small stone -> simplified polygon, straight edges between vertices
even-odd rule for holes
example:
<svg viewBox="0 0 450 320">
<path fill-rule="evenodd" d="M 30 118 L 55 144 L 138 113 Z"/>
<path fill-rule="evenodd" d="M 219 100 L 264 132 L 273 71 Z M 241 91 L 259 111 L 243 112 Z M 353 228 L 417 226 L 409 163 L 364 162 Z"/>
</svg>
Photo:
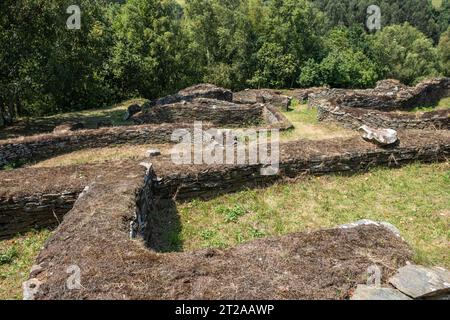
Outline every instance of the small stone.
<svg viewBox="0 0 450 320">
<path fill-rule="evenodd" d="M 405 295 L 399 291 L 391 288 L 386 288 L 378 287 L 363 285 L 358 285 L 357 288 L 351 298 L 351 300 L 412 300 L 411 298 Z"/>
<path fill-rule="evenodd" d="M 158 149 L 150 149 L 146 151 L 146 157 L 155 157 L 161 155 L 161 151 Z"/>
<path fill-rule="evenodd" d="M 408 265 L 403 267 L 392 277 L 388 280 L 392 285 L 405 294 L 413 298 L 431 298 L 450 294 L 450 272 L 444 268 L 434 267 L 430 268 L 414 265 Z"/>
<path fill-rule="evenodd" d="M 144 162 L 142 162 L 138 165 L 144 166 L 147 170 L 148 172 L 152 167 L 153 166 L 152 163 Z"/>
</svg>

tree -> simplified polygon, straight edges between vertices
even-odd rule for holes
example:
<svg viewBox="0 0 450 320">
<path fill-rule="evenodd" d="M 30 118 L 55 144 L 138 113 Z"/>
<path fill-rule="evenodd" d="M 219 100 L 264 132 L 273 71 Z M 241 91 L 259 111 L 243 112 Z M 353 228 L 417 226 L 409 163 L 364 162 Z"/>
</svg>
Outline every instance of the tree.
<svg viewBox="0 0 450 320">
<path fill-rule="evenodd" d="M 0 31 L 0 46 L 5 49 L 0 52 L 0 86 L 0 107 L 2 118 L 26 115 L 51 113 L 85 107 L 87 103 L 97 106 L 110 101 L 111 92 L 104 90 L 107 83 L 104 78 L 104 67 L 109 51 L 107 18 L 105 13 L 108 8 L 107 2 L 102 0 L 96 1 L 81 0 L 77 1 L 82 11 L 82 19 L 81 30 L 67 30 L 66 21 L 69 16 L 65 11 L 72 2 L 55 0 L 22 0 L 16 1 L 6 0 L 1 2 Z"/>
<path fill-rule="evenodd" d="M 450 77 L 450 26 L 447 31 L 441 35 L 440 41 L 438 47 L 438 51 L 440 59 L 441 67 L 442 72 L 445 76 Z"/>
<path fill-rule="evenodd" d="M 421 32 L 406 22 L 404 25 L 395 25 L 387 27 L 375 35 L 375 44 L 381 54 L 381 59 L 388 68 L 387 77 L 395 78 L 406 84 L 412 84 L 425 77 L 434 76 L 439 73 L 439 62 L 437 49 L 433 45 L 432 40 L 428 38 Z"/>
<path fill-rule="evenodd" d="M 293 87 L 296 83 L 302 67 L 309 59 L 321 56 L 321 34 L 323 34 L 324 16 L 307 1 L 301 0 L 274 0 L 269 2 L 266 15 L 262 18 L 262 30 L 258 35 L 258 50 L 255 54 L 256 65 L 256 69 L 250 82 L 251 85 L 259 87 L 263 86 L 274 87 Z"/>
<path fill-rule="evenodd" d="M 186 24 L 190 37 L 191 47 L 195 53 L 195 61 L 200 80 L 235 89 L 243 88 L 252 71 L 252 54 L 255 50 L 256 40 L 251 18 L 251 14 L 255 14 L 260 8 L 257 1 L 250 2 L 242 0 L 188 0 L 185 7 L 186 17 Z"/>
<path fill-rule="evenodd" d="M 349 27 L 355 24 L 362 26 L 365 24 L 368 6 L 376 4 L 381 8 L 382 20 L 383 27 L 395 24 L 401 24 L 408 22 L 420 30 L 437 43 L 439 35 L 444 30 L 440 25 L 444 18 L 439 17 L 440 10 L 434 7 L 431 0 L 379 0 L 374 2 L 373 0 L 311 0 L 316 6 L 326 14 L 330 22 L 330 27 L 339 26 L 345 26 Z"/>
<path fill-rule="evenodd" d="M 112 65 L 114 80 L 120 92 L 127 96 L 139 95 L 149 98 L 154 98 L 174 90 L 182 85 L 184 78 L 184 70 L 189 63 L 185 54 L 186 41 L 181 26 L 181 8 L 174 0 L 129 0 L 123 5 L 115 18 L 113 27 L 115 42 L 113 49 Z"/>
<path fill-rule="evenodd" d="M 337 27 L 331 30 L 324 38 L 324 46 L 323 50 L 327 53 L 324 59 L 317 61 L 310 59 L 303 69 L 299 79 L 299 84 L 305 87 L 310 86 L 323 85 L 327 84 L 334 87 L 371 87 L 383 76 L 384 72 L 382 65 L 378 63 L 377 54 L 371 38 L 365 33 L 361 27 L 355 26 L 351 28 L 341 27 Z"/>
</svg>

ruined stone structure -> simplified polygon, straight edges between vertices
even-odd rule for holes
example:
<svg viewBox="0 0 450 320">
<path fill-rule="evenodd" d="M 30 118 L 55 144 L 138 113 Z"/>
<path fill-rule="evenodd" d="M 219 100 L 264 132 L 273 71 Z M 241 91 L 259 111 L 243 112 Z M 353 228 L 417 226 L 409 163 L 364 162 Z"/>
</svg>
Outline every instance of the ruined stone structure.
<svg viewBox="0 0 450 320">
<path fill-rule="evenodd" d="M 417 161 L 445 161 L 450 155 L 450 135 L 446 130 L 438 133 L 414 131 L 400 133 L 400 144 L 391 148 L 381 148 L 368 143 L 357 137 L 348 139 L 321 141 L 320 145 L 313 141 L 304 141 L 285 143 L 280 146 L 280 174 L 269 176 L 263 175 L 261 171 L 262 165 L 245 165 L 201 166 L 189 165 L 173 166 L 170 157 L 159 157 L 152 159 L 153 167 L 158 177 L 157 181 L 152 192 L 160 198 L 169 199 L 175 198 L 180 201 L 198 198 L 206 198 L 224 193 L 236 191 L 249 186 L 269 184 L 284 178 L 294 178 L 305 174 L 320 175 L 339 173 L 364 171 L 375 166 L 384 166 L 393 167 Z M 81 192 L 91 179 L 95 180 L 96 175 L 103 175 L 110 171 L 119 170 L 132 164 L 113 163 L 96 165 L 72 166 L 55 170 L 49 181 L 57 187 L 41 189 L 40 185 L 47 186 L 45 175 L 52 169 L 20 169 L 20 174 L 36 177 L 35 184 L 27 189 L 32 193 L 7 192 L 13 183 L 5 184 L 4 194 L 0 193 L 0 223 L 0 237 L 7 236 L 23 227 L 20 231 L 26 231 L 35 224 L 36 216 L 46 216 L 42 221 L 51 221 L 55 224 L 53 209 L 64 210 L 72 205 L 74 197 L 64 198 L 62 192 L 57 193 L 58 189 L 74 195 Z M 42 201 L 48 193 L 55 195 L 56 204 Z M 0 172 L 0 180 L 11 180 L 12 172 Z M 71 179 L 76 174 L 89 178 L 84 178 L 74 185 Z M 17 226 L 13 225 L 19 220 L 25 221 Z M 19 205 L 24 209 L 20 215 Z M 59 182 L 55 181 L 55 176 L 59 177 Z M 29 206 L 34 211 L 26 211 Z M 46 226 L 44 222 L 41 226 Z"/>
<path fill-rule="evenodd" d="M 188 121 L 203 121 L 211 123 L 217 126 L 241 126 L 258 125 L 263 124 L 263 120 L 264 105 L 237 105 L 233 103 L 220 100 L 202 98 L 170 104 L 160 105 L 152 107 L 131 117 L 132 120 L 137 124 L 175 123 L 180 123 Z"/>
<path fill-rule="evenodd" d="M 209 84 L 200 84 L 182 90 L 175 94 L 151 101 L 149 104 L 144 106 L 144 109 L 155 106 L 162 106 L 166 105 L 173 104 L 184 101 L 191 101 L 195 99 L 202 98 L 225 101 L 232 102 L 233 98 L 233 93 L 229 90 L 222 88 Z"/>
<path fill-rule="evenodd" d="M 278 90 L 264 89 L 249 89 L 242 91 L 233 94 L 233 102 L 241 104 L 252 104 L 261 103 L 270 104 L 282 110 L 287 111 L 291 105 L 292 98 L 282 93 L 284 92 Z"/>
<path fill-rule="evenodd" d="M 387 265 L 384 276 L 388 277 L 395 270 L 404 265 L 411 255 L 408 245 L 388 229 L 377 226 L 362 226 L 357 228 L 325 230 L 310 234 L 297 234 L 275 239 L 264 239 L 226 250 L 203 250 L 192 252 L 161 254 L 145 248 L 140 240 L 129 238 L 129 223 L 134 220 L 135 212 L 152 209 L 159 206 L 151 191 L 154 174 L 135 167 L 127 167 L 128 180 L 112 180 L 110 174 L 97 180 L 87 193 L 80 198 L 50 241 L 46 245 L 31 273 L 30 283 L 36 286 L 36 292 L 29 298 L 38 299 L 258 299 L 266 298 L 283 299 L 345 298 L 353 282 L 362 277 L 373 261 L 368 258 L 367 251 L 375 259 L 382 259 Z M 82 287 L 77 290 L 65 290 L 68 264 L 78 266 L 82 271 Z M 331 268 L 337 259 L 342 262 L 339 268 Z M 290 290 L 280 288 L 281 283 L 289 284 Z M 335 286 L 322 285 L 332 279 Z M 93 201 L 100 205 L 94 208 L 90 206 Z M 260 279 L 274 279 L 278 281 L 268 282 Z M 352 238 L 351 245 L 342 245 Z M 355 255 L 356 252 L 365 252 L 365 255 Z M 151 218 L 146 223 L 156 223 Z"/>
<path fill-rule="evenodd" d="M 287 130 L 292 128 L 292 124 L 275 108 L 268 105 L 259 104 L 250 106 L 235 104 L 218 100 L 200 99 L 190 102 L 183 102 L 172 105 L 158 106 L 153 107 L 147 112 L 140 112 L 131 118 L 142 125 L 104 128 L 93 130 L 67 131 L 0 141 L 0 169 L 4 166 L 18 162 L 26 162 L 44 159 L 69 152 L 86 148 L 93 148 L 106 147 L 112 145 L 135 144 L 146 144 L 153 143 L 157 144 L 172 143 L 172 133 L 177 129 L 183 129 L 193 132 L 194 121 L 205 121 L 202 125 L 204 129 L 215 127 L 235 127 L 239 126 L 248 127 L 254 126 L 263 129 L 272 129 Z"/>
<path fill-rule="evenodd" d="M 152 158 L 144 157 L 139 161 L 122 161 L 102 164 L 53 168 L 28 168 L 0 172 L 0 239 L 31 229 L 59 225 L 55 232 L 46 244 L 30 274 L 29 284 L 35 287 L 25 295 L 31 299 L 346 299 L 365 276 L 373 261 L 383 261 L 383 279 L 397 279 L 396 271 L 413 258 L 410 248 L 397 232 L 385 224 L 365 223 L 309 233 L 259 240 L 225 250 L 211 249 L 192 252 L 168 252 L 169 245 L 162 235 L 165 229 L 177 223 L 178 216 L 176 202 L 202 198 L 212 198 L 221 194 L 310 175 L 362 172 L 376 166 L 395 167 L 418 161 L 424 162 L 447 161 L 450 156 L 450 134 L 448 130 L 448 111 L 439 111 L 418 119 L 390 111 L 432 102 L 448 92 L 448 79 L 437 79 L 409 88 L 392 81 L 380 82 L 376 89 L 348 91 L 321 89 L 297 94 L 308 97 L 312 106 L 318 107 L 320 119 L 338 121 L 353 129 L 364 124 L 398 129 L 398 142 L 387 146 L 376 145 L 357 137 L 316 141 L 297 141 L 280 144 L 279 172 L 272 175 L 265 175 L 266 165 L 250 163 L 215 165 L 175 165 L 168 153 L 152 152 Z M 193 120 L 204 121 L 204 129 L 212 127 L 232 127 L 239 124 L 261 128 L 289 129 L 293 126 L 277 109 L 290 107 L 282 92 L 270 91 L 271 96 L 248 91 L 233 96 L 230 91 L 209 85 L 199 85 L 131 110 L 126 115 L 141 125 L 59 133 L 0 141 L 0 167 L 21 160 L 33 160 L 72 150 L 130 143 L 168 143 L 175 129 L 192 130 Z M 81 289 L 66 290 L 67 268 L 74 265 L 83 270 Z M 359 297 L 367 295 L 367 288 L 360 288 Z M 14 179 L 28 182 L 26 186 L 19 186 Z M 398 279 L 398 287 L 406 286 Z"/>
<path fill-rule="evenodd" d="M 409 129 L 450 130 L 450 109 L 414 114 L 415 113 L 385 112 L 358 108 L 334 106 L 327 101 L 322 101 L 317 104 L 319 121 L 331 121 L 339 123 L 348 128 L 353 129 L 357 129 L 363 125 L 367 125 L 374 128 Z"/>
<path fill-rule="evenodd" d="M 415 87 L 407 87 L 394 80 L 380 81 L 375 89 L 365 90 L 350 90 L 334 89 L 316 96 L 309 102 L 310 106 L 317 108 L 319 121 L 333 121 L 341 124 L 350 129 L 356 129 L 364 125 L 374 128 L 436 130 L 448 130 L 450 126 L 450 109 L 419 113 L 403 112 L 406 110 L 418 107 L 431 106 L 435 104 L 442 98 L 450 95 L 450 78 L 441 78 L 421 82 Z"/>
<path fill-rule="evenodd" d="M 378 110 L 383 111 L 406 110 L 421 106 L 419 107 L 433 106 L 442 98 L 450 95 L 450 78 L 438 78 L 421 82 L 414 87 L 408 87 L 401 84 L 395 80 L 385 80 L 378 83 L 375 89 L 359 90 L 331 89 L 315 96 L 308 102 L 311 106 L 315 107 L 325 100 L 336 106 Z"/>
</svg>

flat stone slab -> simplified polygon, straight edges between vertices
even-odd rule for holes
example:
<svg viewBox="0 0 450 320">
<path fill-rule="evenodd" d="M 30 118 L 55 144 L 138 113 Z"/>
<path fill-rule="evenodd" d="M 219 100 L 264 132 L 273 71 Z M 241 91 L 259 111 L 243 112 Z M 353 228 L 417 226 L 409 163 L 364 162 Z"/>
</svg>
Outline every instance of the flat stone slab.
<svg viewBox="0 0 450 320">
<path fill-rule="evenodd" d="M 401 234 L 399 230 L 393 225 L 387 222 L 379 222 L 371 220 L 365 219 L 364 219 L 351 223 L 345 224 L 338 227 L 342 229 L 356 228 L 360 226 L 366 225 L 370 225 L 381 226 L 387 229 L 396 235 L 396 236 L 401 237 Z"/>
<path fill-rule="evenodd" d="M 411 298 L 397 290 L 392 288 L 386 288 L 378 287 L 363 285 L 358 285 L 356 290 L 350 300 L 412 300 Z"/>
<path fill-rule="evenodd" d="M 427 268 L 422 266 L 412 265 L 407 265 L 407 266 L 400 268 L 394 276 L 390 278 L 389 282 L 396 288 L 407 295 L 415 299 L 424 298 L 430 298 L 450 294 L 450 272 L 443 268 L 437 267 Z"/>
<path fill-rule="evenodd" d="M 146 157 L 155 157 L 161 155 L 161 151 L 160 150 L 155 148 L 156 149 L 150 149 L 146 151 Z"/>
</svg>

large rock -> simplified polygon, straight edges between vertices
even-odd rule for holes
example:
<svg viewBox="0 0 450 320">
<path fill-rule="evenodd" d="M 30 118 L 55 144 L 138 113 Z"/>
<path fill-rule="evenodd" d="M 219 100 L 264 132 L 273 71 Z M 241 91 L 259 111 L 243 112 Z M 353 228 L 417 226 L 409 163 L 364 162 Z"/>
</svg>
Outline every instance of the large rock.
<svg viewBox="0 0 450 320">
<path fill-rule="evenodd" d="M 125 121 L 129 120 L 134 115 L 138 113 L 142 110 L 142 107 L 137 104 L 133 104 L 129 106 L 125 115 L 124 118 Z"/>
<path fill-rule="evenodd" d="M 359 128 L 359 130 L 363 132 L 363 133 L 362 137 L 366 140 L 372 142 L 385 146 L 395 144 L 398 140 L 398 136 L 396 131 L 392 129 L 374 129 L 369 127 L 365 125 L 364 125 Z"/>
<path fill-rule="evenodd" d="M 362 285 L 358 285 L 357 288 L 351 298 L 351 300 L 412 300 L 411 298 L 405 295 L 399 291 L 391 288 L 376 287 L 372 286 Z"/>
<path fill-rule="evenodd" d="M 428 268 L 426 267 L 415 265 L 407 265 L 407 266 L 400 268 L 396 274 L 388 280 L 392 285 L 405 294 L 415 299 L 426 298 L 431 298 L 442 297 L 450 295 L 450 272 L 445 269 L 437 267 Z"/>
<path fill-rule="evenodd" d="M 247 104 L 264 103 L 271 104 L 283 110 L 288 110 L 291 105 L 292 97 L 285 95 L 280 91 L 267 89 L 246 89 L 246 90 L 235 93 L 233 97 L 233 102 L 241 104 Z"/>
</svg>

